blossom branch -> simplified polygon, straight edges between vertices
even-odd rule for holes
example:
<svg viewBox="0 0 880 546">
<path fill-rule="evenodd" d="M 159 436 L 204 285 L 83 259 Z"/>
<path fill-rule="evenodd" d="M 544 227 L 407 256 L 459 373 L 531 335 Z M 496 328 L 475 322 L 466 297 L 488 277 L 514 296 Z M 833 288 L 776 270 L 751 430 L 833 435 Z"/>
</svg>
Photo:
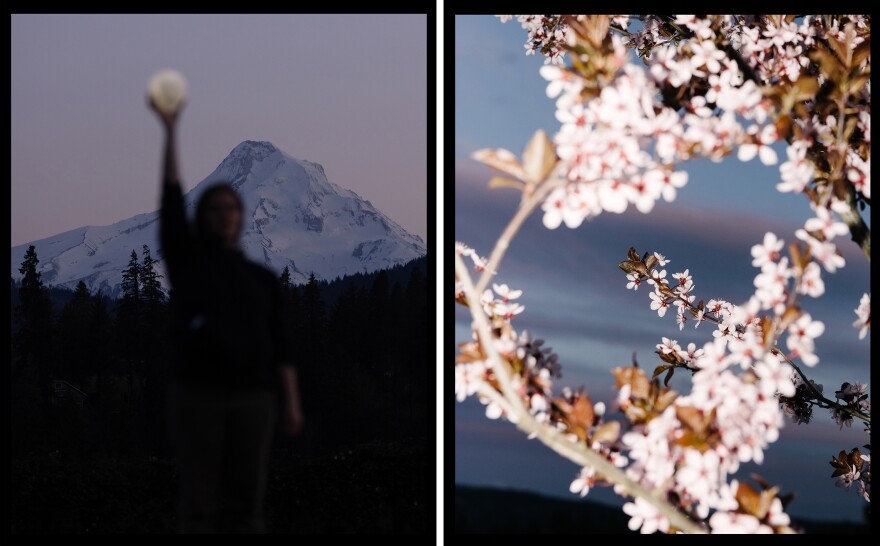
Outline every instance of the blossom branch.
<svg viewBox="0 0 880 546">
<path fill-rule="evenodd" d="M 571 441 L 560 432 L 544 426 L 537 422 L 525 408 L 522 401 L 511 386 L 511 371 L 492 343 L 493 336 L 484 312 L 480 306 L 478 293 L 473 285 L 468 271 L 460 256 L 456 254 L 454 259 L 456 274 L 461 284 L 483 348 L 503 394 L 503 399 L 509 403 L 509 410 L 516 413 L 514 417 L 517 428 L 535 437 L 559 454 L 580 465 L 592 467 L 608 481 L 617 484 L 629 495 L 643 498 L 651 503 L 669 520 L 672 525 L 686 533 L 705 533 L 704 529 L 661 497 L 659 493 L 648 489 L 627 477 L 625 473 L 617 468 L 601 455 L 580 442 L 575 443 Z"/>
<path fill-rule="evenodd" d="M 860 419 L 870 425 L 870 417 L 864 413 L 826 398 L 814 385 L 800 368 L 776 345 L 776 341 L 785 328 L 778 328 L 783 320 L 774 318 L 772 341 L 767 344 L 771 353 L 780 357 L 797 372 L 803 381 L 815 394 L 814 400 L 822 404 L 815 404 L 828 409 L 832 409 L 846 413 Z M 680 293 L 660 284 L 663 295 L 670 297 L 684 305 L 694 317 L 699 316 L 718 325 L 723 324 L 722 318 L 697 307 L 690 300 Z M 803 273 L 799 272 L 796 277 L 795 284 L 789 294 L 785 307 L 790 308 L 794 305 L 799 287 L 803 278 Z M 683 368 L 694 373 L 699 370 L 686 364 L 672 364 L 676 368 Z M 737 332 L 741 334 L 745 332 L 745 326 L 738 323 L 735 327 Z"/>
</svg>

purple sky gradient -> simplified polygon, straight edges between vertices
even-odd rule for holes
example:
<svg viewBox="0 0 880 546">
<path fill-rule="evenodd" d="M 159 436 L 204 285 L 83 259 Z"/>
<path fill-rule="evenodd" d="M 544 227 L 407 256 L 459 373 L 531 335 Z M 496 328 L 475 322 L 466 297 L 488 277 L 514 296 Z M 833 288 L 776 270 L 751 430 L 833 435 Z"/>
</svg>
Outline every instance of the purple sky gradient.
<svg viewBox="0 0 880 546">
<path fill-rule="evenodd" d="M 323 164 L 329 181 L 356 192 L 412 233 L 427 241 L 427 16 L 417 15 L 13 15 L 11 21 L 11 137 L 11 245 L 18 245 L 85 225 L 106 225 L 159 208 L 160 124 L 145 103 L 146 82 L 156 70 L 174 67 L 188 79 L 189 100 L 179 123 L 179 148 L 184 189 L 189 190 L 214 170 L 235 146 L 245 140 L 268 140 L 290 156 Z M 396 46 L 380 47 L 377 27 L 392 33 Z"/>
</svg>

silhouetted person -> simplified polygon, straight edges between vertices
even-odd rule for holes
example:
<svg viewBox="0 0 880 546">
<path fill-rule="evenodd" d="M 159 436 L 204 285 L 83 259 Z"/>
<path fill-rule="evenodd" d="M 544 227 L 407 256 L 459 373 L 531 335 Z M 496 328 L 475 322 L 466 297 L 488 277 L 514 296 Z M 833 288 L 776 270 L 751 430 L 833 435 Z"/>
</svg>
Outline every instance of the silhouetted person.
<svg viewBox="0 0 880 546">
<path fill-rule="evenodd" d="M 237 246 L 243 220 L 243 203 L 233 188 L 223 183 L 205 191 L 198 202 L 194 226 L 187 224 L 177 165 L 175 131 L 178 114 L 165 114 L 149 103 L 164 125 L 165 139 L 161 219 L 161 240 L 166 268 L 171 285 L 172 335 L 176 350 L 169 414 L 180 471 L 179 531 L 184 532 L 265 532 L 263 507 L 270 450 L 280 402 L 283 434 L 297 436 L 304 425 L 280 280 L 270 270 L 247 259 Z"/>
</svg>

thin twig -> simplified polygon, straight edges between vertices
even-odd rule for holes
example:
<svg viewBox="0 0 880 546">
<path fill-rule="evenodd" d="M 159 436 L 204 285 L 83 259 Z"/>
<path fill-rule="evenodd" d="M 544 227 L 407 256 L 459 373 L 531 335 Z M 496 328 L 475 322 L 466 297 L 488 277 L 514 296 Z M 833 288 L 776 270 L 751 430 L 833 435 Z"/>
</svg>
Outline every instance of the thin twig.
<svg viewBox="0 0 880 546">
<path fill-rule="evenodd" d="M 522 224 L 537 205 L 541 203 L 549 192 L 564 182 L 560 174 L 564 164 L 561 160 L 545 181 L 538 185 L 533 193 L 529 195 L 524 194 L 517 212 L 508 224 L 496 243 L 481 277 L 476 285 L 476 294 L 481 294 L 485 290 L 492 275 L 494 275 L 500 262 L 510 243 Z"/>
</svg>

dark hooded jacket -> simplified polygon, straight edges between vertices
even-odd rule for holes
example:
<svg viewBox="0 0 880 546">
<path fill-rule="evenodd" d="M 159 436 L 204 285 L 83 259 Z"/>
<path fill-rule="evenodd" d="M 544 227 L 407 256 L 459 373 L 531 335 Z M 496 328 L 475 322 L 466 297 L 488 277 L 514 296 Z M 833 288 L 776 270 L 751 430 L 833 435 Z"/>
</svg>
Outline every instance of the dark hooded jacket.
<svg viewBox="0 0 880 546">
<path fill-rule="evenodd" d="M 294 364 L 287 313 L 284 306 L 283 288 L 275 274 L 265 267 L 247 259 L 241 251 L 207 243 L 191 233 L 185 214 L 183 197 L 179 184 L 167 184 L 163 186 L 161 217 L 161 239 L 164 260 L 171 287 L 171 339 L 175 346 L 174 377 L 181 382 L 247 389 L 268 389 L 277 391 L 280 387 L 278 366 L 283 363 Z"/>
</svg>

